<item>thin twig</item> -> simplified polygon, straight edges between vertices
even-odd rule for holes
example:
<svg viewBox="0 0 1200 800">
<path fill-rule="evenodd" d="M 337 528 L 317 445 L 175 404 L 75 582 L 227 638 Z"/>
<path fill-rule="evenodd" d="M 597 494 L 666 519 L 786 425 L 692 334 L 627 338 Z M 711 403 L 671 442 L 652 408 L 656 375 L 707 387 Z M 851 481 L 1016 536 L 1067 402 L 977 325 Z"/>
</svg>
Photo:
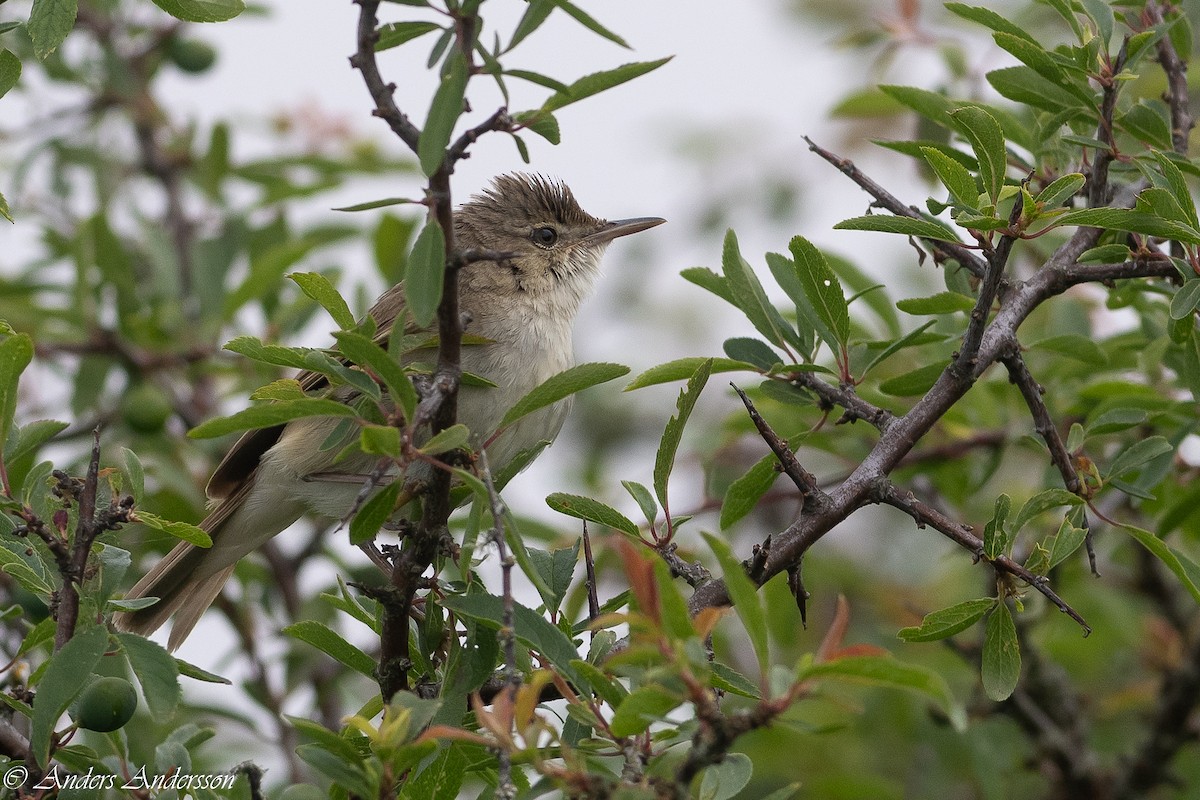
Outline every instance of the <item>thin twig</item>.
<svg viewBox="0 0 1200 800">
<path fill-rule="evenodd" d="M 1012 382 L 1017 386 L 1029 409 L 1035 424 L 1035 429 L 1048 446 L 1052 462 L 1059 471 L 1066 489 L 1075 494 L 1081 494 L 1081 483 L 1072 463 L 1072 459 L 1051 417 L 1043 396 L 1044 389 L 1037 383 L 1020 353 L 1019 347 L 1014 343 L 1010 350 L 999 358 L 1008 370 Z"/>
</svg>

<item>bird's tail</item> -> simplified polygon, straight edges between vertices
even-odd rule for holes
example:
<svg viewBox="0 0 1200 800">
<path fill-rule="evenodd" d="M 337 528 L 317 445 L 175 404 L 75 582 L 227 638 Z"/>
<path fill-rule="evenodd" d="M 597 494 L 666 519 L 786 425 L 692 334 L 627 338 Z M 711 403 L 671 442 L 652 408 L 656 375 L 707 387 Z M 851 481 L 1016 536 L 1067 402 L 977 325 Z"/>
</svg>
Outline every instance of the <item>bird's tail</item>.
<svg viewBox="0 0 1200 800">
<path fill-rule="evenodd" d="M 198 526 L 212 537 L 212 548 L 203 548 L 184 542 L 176 546 L 125 595 L 126 600 L 156 597 L 158 602 L 146 608 L 118 613 L 113 620 L 118 629 L 148 636 L 174 616 L 168 646 L 173 652 L 184 641 L 207 609 L 217 598 L 240 558 L 288 526 L 300 516 L 300 506 L 286 502 L 262 502 L 258 496 L 247 502 L 247 497 L 256 482 L 252 478 L 245 481 L 239 491 L 221 501 Z"/>
</svg>

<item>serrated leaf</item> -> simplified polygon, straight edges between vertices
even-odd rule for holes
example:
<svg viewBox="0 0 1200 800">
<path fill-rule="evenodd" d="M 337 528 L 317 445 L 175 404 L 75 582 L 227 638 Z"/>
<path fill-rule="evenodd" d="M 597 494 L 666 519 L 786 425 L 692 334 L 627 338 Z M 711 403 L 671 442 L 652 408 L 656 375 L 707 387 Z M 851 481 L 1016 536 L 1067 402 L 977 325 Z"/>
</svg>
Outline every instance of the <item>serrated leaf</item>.
<svg viewBox="0 0 1200 800">
<path fill-rule="evenodd" d="M 844 350 L 848 343 L 850 326 L 847 303 L 839 280 L 818 248 L 802 237 L 796 236 L 789 241 L 789 249 L 793 256 L 796 267 L 796 275 L 809 302 L 818 318 L 826 325 L 836 338 L 837 345 Z"/>
<path fill-rule="evenodd" d="M 155 4 L 172 16 L 178 19 L 189 22 L 206 23 L 227 21 L 241 14 L 246 9 L 243 0 L 152 0 Z"/>
<path fill-rule="evenodd" d="M 1106 479 L 1118 478 L 1142 466 L 1148 462 L 1174 451 L 1174 447 L 1167 439 L 1161 436 L 1151 436 L 1135 442 L 1116 456 L 1112 462 L 1106 475 Z"/>
<path fill-rule="evenodd" d="M 1092 248 L 1081 253 L 1077 259 L 1078 263 L 1123 263 L 1131 259 L 1131 255 L 1128 245 L 1111 244 Z"/>
<path fill-rule="evenodd" d="M 22 66 L 19 58 L 7 49 L 0 49 L 0 97 L 2 97 L 16 85 L 21 75 Z"/>
<path fill-rule="evenodd" d="M 975 177 L 957 160 L 937 149 L 929 147 L 922 147 L 921 152 L 926 161 L 950 193 L 956 204 L 972 209 L 977 209 L 979 191 Z"/>
<path fill-rule="evenodd" d="M 380 529 L 396 510 L 395 506 L 403 485 L 401 480 L 396 480 L 382 488 L 366 501 L 351 521 L 349 527 L 349 537 L 351 544 L 358 545 L 371 540 L 377 535 Z"/>
<path fill-rule="evenodd" d="M 1196 207 L 1182 172 L 1179 168 L 1168 156 L 1161 152 L 1155 151 L 1152 154 L 1158 163 L 1163 176 L 1166 180 L 1171 193 L 1180 207 L 1184 209 L 1187 216 L 1187 220 L 1194 227 L 1200 227 L 1200 221 L 1198 221 Z"/>
<path fill-rule="evenodd" d="M 758 502 L 774 484 L 780 473 L 776 467 L 779 459 L 772 453 L 761 459 L 744 474 L 731 483 L 722 502 L 719 523 L 721 530 L 725 530 L 744 517 L 756 506 Z"/>
<path fill-rule="evenodd" d="M 173 715 L 182 696 L 182 691 L 179 682 L 179 670 L 175 660 L 162 646 L 137 635 L 118 632 L 116 636 L 142 689 L 148 709 L 156 722 L 165 722 Z"/>
<path fill-rule="evenodd" d="M 944 363 L 932 363 L 885 381 L 879 385 L 879 390 L 886 394 L 899 397 L 908 397 L 923 394 L 935 384 L 948 365 Z"/>
<path fill-rule="evenodd" d="M 78 10 L 78 0 L 34 0 L 28 23 L 28 32 L 33 43 L 35 55 L 40 59 L 44 59 L 59 47 L 73 28 Z"/>
<path fill-rule="evenodd" d="M 1070 173 L 1059 177 L 1044 188 L 1035 198 L 1035 202 L 1040 208 L 1053 209 L 1063 205 L 1069 199 L 1075 195 L 1084 185 L 1086 180 L 1081 173 Z"/>
<path fill-rule="evenodd" d="M 51 659 L 36 686 L 37 696 L 31 721 L 29 747 L 36 764 L 48 765 L 52 736 L 58 719 L 87 684 L 86 677 L 92 673 L 107 648 L 109 637 L 105 626 L 93 626 L 84 630 L 77 629 L 74 635 Z"/>
<path fill-rule="evenodd" d="M 653 524 L 657 516 L 658 507 L 650 490 L 642 484 L 634 481 L 622 480 L 622 485 L 638 504 L 643 514 L 649 523 Z"/>
<path fill-rule="evenodd" d="M 987 8 L 971 6 L 957 2 L 945 3 L 945 8 L 956 15 L 994 30 L 1024 38 L 1033 44 L 1037 44 L 1036 40 L 1023 28 L 1000 14 Z"/>
<path fill-rule="evenodd" d="M 456 122 L 463 113 L 468 74 L 466 63 L 461 53 L 456 48 L 448 57 L 447 68 L 442 75 L 418 142 L 417 153 L 423 174 L 428 177 L 433 175 L 442 165 Z"/>
<path fill-rule="evenodd" d="M 582 25 L 602 37 L 627 49 L 631 49 L 624 39 L 605 27 L 581 9 L 566 0 L 551 0 L 555 6 L 560 8 Z"/>
<path fill-rule="evenodd" d="M 940 315 L 961 312 L 969 312 L 974 308 L 975 302 L 972 298 L 953 292 L 945 291 L 928 297 L 904 299 L 897 301 L 895 305 L 899 310 L 912 315 Z"/>
<path fill-rule="evenodd" d="M 1065 489 L 1059 488 L 1051 488 L 1038 493 L 1026 501 L 1012 521 L 1010 536 L 1014 539 L 1028 522 L 1040 514 L 1050 509 L 1065 506 L 1074 507 L 1084 503 L 1080 497 Z"/>
<path fill-rule="evenodd" d="M 296 283 L 307 296 L 319 303 L 342 329 L 349 329 L 355 327 L 356 321 L 345 300 L 325 276 L 315 272 L 293 273 L 287 276 Z"/>
<path fill-rule="evenodd" d="M 1109 362 L 1107 355 L 1093 339 L 1079 334 L 1065 334 L 1044 339 L 1030 345 L 1030 349 L 1037 349 L 1049 351 L 1094 366 L 1106 366 Z"/>
<path fill-rule="evenodd" d="M 467 446 L 470 436 L 470 431 L 465 425 L 458 423 L 439 432 L 432 437 L 419 448 L 420 452 L 430 455 L 436 455 Z"/>
<path fill-rule="evenodd" d="M 927 322 L 900 338 L 892 342 L 870 361 L 863 371 L 864 375 L 891 356 L 903 349 L 922 343 L 923 334 L 936 323 L 932 320 Z"/>
<path fill-rule="evenodd" d="M 843 220 L 833 226 L 835 230 L 856 230 L 902 234 L 908 236 L 958 243 L 961 242 L 954 233 L 944 226 L 929 220 L 880 214 L 874 214 Z"/>
<path fill-rule="evenodd" d="M 134 514 L 134 520 L 153 529 L 161 531 L 198 547 L 207 548 L 212 547 L 212 540 L 208 533 L 196 526 L 185 522 L 168 520 L 139 509 Z"/>
<path fill-rule="evenodd" d="M 901 629 L 898 634 L 900 639 L 909 642 L 927 642 L 945 639 L 971 627 L 996 605 L 996 599 L 990 597 L 965 601 L 929 614 L 924 617 L 920 626 Z"/>
<path fill-rule="evenodd" d="M 514 635 L 521 644 L 542 654 L 576 686 L 588 686 L 572 665 L 573 661 L 581 659 L 577 649 L 562 631 L 539 614 L 519 603 L 513 603 Z M 480 621 L 495 630 L 503 626 L 505 602 L 502 598 L 487 594 L 476 594 L 446 596 L 442 605 L 456 613 Z"/>
<path fill-rule="evenodd" d="M 676 401 L 677 413 L 668 420 L 657 450 L 653 475 L 653 485 L 657 498 L 664 509 L 669 508 L 667 497 L 667 485 L 670 474 L 673 469 L 676 453 L 682 437 L 683 430 L 699 396 L 711 374 L 712 363 L 710 359 L 699 366 Z"/>
<path fill-rule="evenodd" d="M 325 416 L 352 417 L 356 415 L 353 409 L 334 400 L 315 398 L 306 398 L 250 407 L 231 416 L 210 420 L 187 432 L 190 438 L 214 438 L 235 432 L 270 427 L 306 417 Z"/>
<path fill-rule="evenodd" d="M 654 722 L 661 719 L 683 703 L 683 698 L 656 684 L 636 688 L 626 696 L 617 707 L 609 726 L 613 736 L 623 737 L 636 735 L 642 733 Z"/>
<path fill-rule="evenodd" d="M 984 554 L 989 559 L 993 560 L 1002 555 L 1007 554 L 1011 545 L 1015 534 L 1009 534 L 1007 526 L 1007 519 L 1011 505 L 1011 498 L 1006 494 L 1002 494 L 995 500 L 993 518 L 986 524 L 983 539 Z"/>
<path fill-rule="evenodd" d="M 376 52 L 382 51 L 396 47 L 435 30 L 442 30 L 441 26 L 435 23 L 426 21 L 409 21 L 385 24 L 378 28 L 379 35 L 374 48 Z"/>
<path fill-rule="evenodd" d="M 526 415 L 564 399 L 583 390 L 615 379 L 629 373 L 629 367 L 620 364 L 600 362 L 594 362 L 577 365 L 553 376 L 528 393 L 509 409 L 501 421 L 499 428 L 507 427 Z"/>
<path fill-rule="evenodd" d="M 282 629 L 282 633 L 312 646 L 323 652 L 342 664 L 370 678 L 374 678 L 376 666 L 374 659 L 357 647 L 345 640 L 342 636 L 323 624 L 312 620 L 306 620 L 288 626 Z"/>
<path fill-rule="evenodd" d="M 980 167 L 979 173 L 985 192 L 990 198 L 994 206 L 998 203 L 1001 189 L 1003 188 L 1007 169 L 1007 154 L 1004 136 L 999 124 L 993 116 L 983 109 L 975 106 L 966 106 L 950 113 L 954 126 L 970 143 Z"/>
<path fill-rule="evenodd" d="M 1186 556 L 1172 548 L 1151 532 L 1129 524 L 1117 523 L 1118 527 L 1124 530 L 1163 563 L 1180 581 L 1196 602 L 1200 604 L 1200 586 L 1197 582 L 1200 578 L 1200 567 L 1188 560 Z"/>
<path fill-rule="evenodd" d="M 6 442 L 9 430 L 12 426 L 18 397 L 18 385 L 21 374 L 31 361 L 33 354 L 33 341 L 28 335 L 23 333 L 9 336 L 0 341 L 0 445 Z"/>
<path fill-rule="evenodd" d="M 1192 279 L 1185 282 L 1175 293 L 1172 297 L 1169 313 L 1172 319 L 1179 320 L 1190 317 L 1200 303 L 1200 279 Z"/>
<path fill-rule="evenodd" d="M 987 73 L 986 78 L 989 84 L 1001 95 L 1018 103 L 1053 112 L 1077 108 L 1085 112 L 1085 104 L 1081 98 L 1045 78 L 1029 67 L 1023 65 L 994 70 Z"/>
<path fill-rule="evenodd" d="M 1127 231 L 1170 239 L 1191 244 L 1200 244 L 1200 232 L 1193 227 L 1165 220 L 1151 214 L 1127 209 L 1111 208 L 1099 208 L 1073 211 L 1059 217 L 1053 222 L 1056 227 L 1073 225 Z"/>
<path fill-rule="evenodd" d="M 719 373 L 741 371 L 761 373 L 761 369 L 755 364 L 723 358 L 687 357 L 655 366 L 645 371 L 624 387 L 624 391 L 630 391 L 650 386 L 690 378 L 699 367 L 708 362 L 712 362 L 711 373 Z"/>
<path fill-rule="evenodd" d="M 770 342 L 781 347 L 786 339 L 784 330 L 787 326 L 769 300 L 758 278 L 741 254 L 735 233 L 731 229 L 726 232 L 722 248 L 722 273 L 735 305 L 739 308 L 755 328 Z"/>
<path fill-rule="evenodd" d="M 354 363 L 367 369 L 381 380 L 393 399 L 398 402 L 408 421 L 412 419 L 419 398 L 413 385 L 401 366 L 376 342 L 363 334 L 353 331 L 342 331 L 334 334 L 341 352 Z"/>
<path fill-rule="evenodd" d="M 429 327 L 434 320 L 443 292 L 446 254 L 443 234 L 436 220 L 431 216 L 416 238 L 405 275 L 405 293 L 408 310 L 417 326 L 423 328 Z"/>
<path fill-rule="evenodd" d="M 613 69 L 587 75 L 570 84 L 565 92 L 557 92 L 545 101 L 541 110 L 548 112 L 552 112 L 583 99 L 609 89 L 657 69 L 670 61 L 671 56 L 653 61 L 629 63 Z"/>
<path fill-rule="evenodd" d="M 880 686 L 902 689 L 920 694 L 933 701 L 948 717 L 956 730 L 964 730 L 966 722 L 965 712 L 956 701 L 944 677 L 930 668 L 905 662 L 891 656 L 848 656 L 815 663 L 811 662 L 802 665 L 797 674 L 798 682 L 826 678 L 840 679 Z"/>
<path fill-rule="evenodd" d="M 639 535 L 637 525 L 615 509 L 599 501 L 583 496 L 558 492 L 548 495 L 545 502 L 552 509 L 566 515 L 600 524 L 628 534 L 635 537 Z"/>
<path fill-rule="evenodd" d="M 720 563 L 729 596 L 750 640 L 758 661 L 761 674 L 765 676 L 770 667 L 768 639 L 769 635 L 763 603 L 756 587 L 747 575 L 744 566 L 736 557 L 727 543 L 712 534 L 704 533 L 704 538 Z"/>
<path fill-rule="evenodd" d="M 986 625 L 981 668 L 983 686 L 986 694 L 992 701 L 999 702 L 1008 698 L 1015 689 L 1020 677 L 1021 660 L 1016 628 L 1007 604 L 1001 601 L 997 603 L 995 610 L 989 617 Z"/>
<path fill-rule="evenodd" d="M 1087 529 L 1076 527 L 1065 517 L 1057 533 L 1049 544 L 1048 571 L 1058 565 L 1075 552 L 1084 542 L 1088 533 Z"/>
</svg>

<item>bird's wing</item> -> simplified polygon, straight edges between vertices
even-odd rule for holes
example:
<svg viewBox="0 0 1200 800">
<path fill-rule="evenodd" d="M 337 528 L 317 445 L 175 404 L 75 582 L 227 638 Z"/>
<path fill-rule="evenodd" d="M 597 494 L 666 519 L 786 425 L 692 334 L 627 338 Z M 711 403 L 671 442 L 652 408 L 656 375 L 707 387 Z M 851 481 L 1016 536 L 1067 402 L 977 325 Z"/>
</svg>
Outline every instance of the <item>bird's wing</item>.
<svg viewBox="0 0 1200 800">
<path fill-rule="evenodd" d="M 244 433 L 231 448 L 214 471 L 206 488 L 206 494 L 211 499 L 233 499 L 240 488 L 249 480 L 264 454 L 278 442 L 286 425 L 279 425 L 271 427 L 253 430 Z M 386 291 L 376 302 L 369 312 L 377 324 L 376 343 L 387 348 L 393 322 L 404 309 L 404 290 L 402 282 Z M 306 369 L 295 376 L 305 392 L 319 389 L 326 384 L 326 375 Z M 405 334 L 420 332 L 408 320 Z M 343 363 L 350 363 L 343 358 Z"/>
</svg>

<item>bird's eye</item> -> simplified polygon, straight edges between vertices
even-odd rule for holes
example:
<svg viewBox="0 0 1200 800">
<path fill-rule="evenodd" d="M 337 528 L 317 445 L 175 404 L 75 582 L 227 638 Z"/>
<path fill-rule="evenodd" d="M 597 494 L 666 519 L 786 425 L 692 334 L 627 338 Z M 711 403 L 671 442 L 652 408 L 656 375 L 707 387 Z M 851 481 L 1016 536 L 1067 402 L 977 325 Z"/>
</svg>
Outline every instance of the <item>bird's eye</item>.
<svg viewBox="0 0 1200 800">
<path fill-rule="evenodd" d="M 552 246 L 558 240 L 558 233 L 553 227 L 547 226 L 543 226 L 533 230 L 532 235 L 532 239 L 536 244 L 546 247 Z"/>
</svg>

